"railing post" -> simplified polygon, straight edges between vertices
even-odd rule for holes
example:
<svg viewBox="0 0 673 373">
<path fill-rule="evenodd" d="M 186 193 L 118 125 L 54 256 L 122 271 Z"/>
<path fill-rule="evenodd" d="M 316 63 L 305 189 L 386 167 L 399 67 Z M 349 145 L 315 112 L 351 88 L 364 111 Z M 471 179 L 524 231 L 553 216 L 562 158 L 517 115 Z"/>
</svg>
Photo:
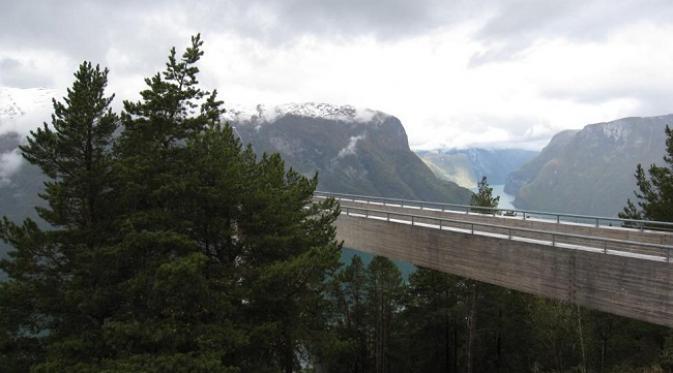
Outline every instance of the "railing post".
<svg viewBox="0 0 673 373">
<path fill-rule="evenodd" d="M 439 219 L 439 229 L 442 230 L 443 226 L 443 220 Z"/>
<path fill-rule="evenodd" d="M 511 240 L 512 240 L 512 232 L 510 228 L 508 228 L 508 239 Z"/>
<path fill-rule="evenodd" d="M 555 234 L 552 234 L 552 246 L 555 247 L 556 245 L 556 243 Z"/>
<path fill-rule="evenodd" d="M 365 210 L 365 217 L 368 218 L 369 218 L 369 210 Z"/>
<path fill-rule="evenodd" d="M 557 224 L 560 224 L 560 215 L 555 216 L 557 217 L 556 221 L 557 219 Z"/>
<path fill-rule="evenodd" d="M 474 235 L 474 225 L 475 224 L 471 223 L 471 234 Z"/>
<path fill-rule="evenodd" d="M 594 219 L 596 220 L 596 225 L 595 223 L 596 228 L 598 228 L 600 224 L 599 223 L 599 218 Z"/>
<path fill-rule="evenodd" d="M 525 222 L 526 218 L 526 214 L 524 211 L 523 215 L 523 219 Z"/>
<path fill-rule="evenodd" d="M 390 220 L 390 214 L 388 211 L 386 214 L 386 221 L 389 222 Z"/>
<path fill-rule="evenodd" d="M 604 241 L 604 251 L 603 249 L 604 254 L 607 254 L 607 246 L 608 242 L 606 241 Z"/>
<path fill-rule="evenodd" d="M 640 224 L 640 231 L 643 232 L 644 230 L 644 222 L 641 221 Z"/>
<path fill-rule="evenodd" d="M 411 225 L 414 226 L 414 217 L 412 214 L 411 219 Z"/>
</svg>

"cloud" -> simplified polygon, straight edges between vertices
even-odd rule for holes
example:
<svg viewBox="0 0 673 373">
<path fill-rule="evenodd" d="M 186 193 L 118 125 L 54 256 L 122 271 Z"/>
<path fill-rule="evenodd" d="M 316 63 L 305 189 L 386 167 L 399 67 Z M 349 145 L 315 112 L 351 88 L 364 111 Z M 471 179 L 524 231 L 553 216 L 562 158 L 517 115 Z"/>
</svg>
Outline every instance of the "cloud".
<svg viewBox="0 0 673 373">
<path fill-rule="evenodd" d="M 54 82 L 53 77 L 46 73 L 46 71 L 40 71 L 36 65 L 36 64 L 30 62 L 23 62 L 17 59 L 9 57 L 3 58 L 0 57 L 0 86 L 10 86 L 20 88 L 29 88 L 36 87 L 51 86 Z"/>
<path fill-rule="evenodd" d="M 202 31 L 206 50 L 200 79 L 207 88 L 217 88 L 226 104 L 253 106 L 261 103 L 273 106 L 290 102 L 325 102 L 378 109 L 401 118 L 413 147 L 485 145 L 539 147 L 556 131 L 627 116 L 657 115 L 673 112 L 673 26 L 673 4 L 668 0 L 571 0 L 554 2 L 531 0 L 484 0 L 480 1 L 400 0 L 232 0 L 104 1 L 64 0 L 60 2 L 28 0 L 3 2 L 0 14 L 0 85 L 25 88 L 37 85 L 62 89 L 70 85 L 73 71 L 84 58 L 111 68 L 109 92 L 118 93 L 113 105 L 118 111 L 122 99 L 134 99 L 144 86 L 143 78 L 162 69 L 170 45 L 182 50 L 191 34 Z"/>
<path fill-rule="evenodd" d="M 18 148 L 12 151 L 4 153 L 0 153 L 0 186 L 1 186 L 10 182 L 10 177 L 18 171 L 21 166 L 22 161 L 22 157 Z"/>
<path fill-rule="evenodd" d="M 562 39 L 583 42 L 603 41 L 623 28 L 641 24 L 668 26 L 673 16 L 673 4 L 667 0 L 625 0 L 621 1 L 603 0 L 576 0 L 554 1 L 520 0 L 504 0 L 492 3 L 493 14 L 475 34 L 475 38 L 487 45 L 487 51 L 474 55 L 472 65 L 514 58 L 540 40 Z"/>
<path fill-rule="evenodd" d="M 345 157 L 349 155 L 352 155 L 356 153 L 356 147 L 358 142 L 366 137 L 366 136 L 367 135 L 363 134 L 362 135 L 354 136 L 350 137 L 349 142 L 346 147 L 343 148 L 338 152 L 337 159 Z"/>
</svg>

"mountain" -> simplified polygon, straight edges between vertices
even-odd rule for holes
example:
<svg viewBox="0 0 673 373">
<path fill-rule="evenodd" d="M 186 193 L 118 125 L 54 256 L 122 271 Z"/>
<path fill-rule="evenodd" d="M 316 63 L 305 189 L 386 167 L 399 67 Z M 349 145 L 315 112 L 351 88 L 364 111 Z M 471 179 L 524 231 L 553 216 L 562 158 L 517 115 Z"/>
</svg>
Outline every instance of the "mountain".
<svg viewBox="0 0 673 373">
<path fill-rule="evenodd" d="M 521 166 L 520 168 L 512 172 L 507 176 L 505 184 L 505 192 L 509 194 L 516 195 L 522 186 L 534 179 L 538 172 L 549 162 L 561 156 L 570 142 L 578 131 L 576 130 L 566 130 L 560 132 L 553 137 L 548 145 L 535 157 Z"/>
<path fill-rule="evenodd" d="M 17 146 L 22 142 L 29 130 L 40 126 L 43 122 L 48 121 L 52 108 L 52 97 L 61 97 L 61 91 L 43 88 L 24 89 L 5 87 L 0 87 L 0 216 L 7 216 L 13 219 L 22 219 L 27 216 L 36 217 L 33 206 L 41 200 L 36 196 L 42 189 L 44 179 L 39 168 L 30 165 L 23 161 Z"/>
<path fill-rule="evenodd" d="M 440 149 L 428 151 L 417 151 L 417 153 L 436 175 L 442 178 L 456 183 L 461 186 L 468 188 L 475 188 L 481 177 L 487 176 L 490 185 L 496 185 L 505 184 L 508 174 L 518 169 L 525 163 L 535 157 L 539 152 L 519 149 L 492 149 L 468 148 L 466 149 Z"/>
<path fill-rule="evenodd" d="M 39 88 L 22 89 L 18 88 L 0 87 L 0 134 L 11 132 L 27 133 L 27 131 L 40 125 L 45 121 L 48 121 L 52 108 L 52 98 L 62 96 L 61 92 L 53 89 Z"/>
<path fill-rule="evenodd" d="M 633 198 L 633 192 L 636 188 L 634 174 L 637 164 L 641 163 L 646 167 L 653 163 L 662 164 L 665 150 L 664 126 L 673 124 L 673 114 L 654 117 L 637 117 L 625 118 L 605 123 L 590 124 L 578 131 L 564 131 L 556 135 L 537 157 L 526 163 L 518 170 L 510 174 L 505 188 L 507 192 L 516 196 L 514 203 L 517 208 L 592 215 L 615 216 L 625 206 L 627 198 Z"/>
<path fill-rule="evenodd" d="M 228 117 L 243 142 L 252 144 L 256 153 L 279 152 L 290 166 L 304 174 L 309 175 L 319 172 L 319 190 L 335 192 L 463 203 L 468 201 L 471 193 L 455 184 L 438 178 L 409 147 L 406 133 L 399 119 L 391 115 L 367 109 L 362 110 L 347 106 L 339 106 L 324 104 L 307 103 L 286 105 L 268 109 L 259 105 L 253 115 L 234 111 Z"/>
<path fill-rule="evenodd" d="M 409 148 L 405 130 L 397 118 L 380 112 L 369 110 L 358 110 L 349 106 L 336 106 L 324 104 L 294 104 L 267 109 L 259 105 L 253 115 L 235 110 L 230 111 L 226 116 L 244 143 L 251 143 L 257 153 L 279 152 L 290 166 L 308 176 L 319 173 L 319 189 L 325 191 L 463 203 L 469 200 L 471 192 L 453 183 L 438 179 L 423 162 Z M 29 216 L 35 218 L 34 206 L 42 201 L 36 196 L 43 188 L 44 177 L 39 169 L 22 160 L 17 147 L 26 135 L 15 132 L 6 132 L 0 136 L 0 216 L 7 216 L 16 221 Z M 47 119 L 49 111 L 33 123 L 22 122 L 23 119 L 35 117 L 14 100 L 8 105 L 6 100 L 0 103 L 0 107 L 13 107 L 0 112 L 0 125 L 8 124 L 10 128 L 32 128 Z M 29 107 L 36 107 L 44 97 L 26 101 Z M 6 249 L 0 243 L 0 258 Z"/>
</svg>

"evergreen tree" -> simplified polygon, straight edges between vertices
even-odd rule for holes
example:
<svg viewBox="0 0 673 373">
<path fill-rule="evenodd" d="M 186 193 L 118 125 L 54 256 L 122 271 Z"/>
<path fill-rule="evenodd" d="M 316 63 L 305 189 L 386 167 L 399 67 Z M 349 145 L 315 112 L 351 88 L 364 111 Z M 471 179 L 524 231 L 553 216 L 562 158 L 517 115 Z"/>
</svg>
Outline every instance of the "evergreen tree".
<svg viewBox="0 0 673 373">
<path fill-rule="evenodd" d="M 472 195 L 471 200 L 471 206 L 486 207 L 483 209 L 473 209 L 473 211 L 487 214 L 493 212 L 492 208 L 493 209 L 498 207 L 500 196 L 494 197 L 492 196 L 493 188 L 489 186 L 486 175 L 478 183 L 478 189 L 477 193 Z"/>
<path fill-rule="evenodd" d="M 143 99 L 136 103 L 126 102 L 122 117 L 124 131 L 117 147 L 122 187 L 126 192 L 121 202 L 127 212 L 119 224 L 125 231 L 119 254 L 126 259 L 122 292 L 125 310 L 110 332 L 117 344 L 133 345 L 125 364 L 148 361 L 167 370 L 193 370 L 292 371 L 298 367 L 300 354 L 324 327 L 322 307 L 325 277 L 337 266 L 339 247 L 334 240 L 333 223 L 339 212 L 333 199 L 312 205 L 311 200 L 318 178 L 308 179 L 291 170 L 287 171 L 279 155 L 264 155 L 258 162 L 250 147 L 243 149 L 228 124 L 219 122 L 222 110 L 215 92 L 205 92 L 198 87 L 196 63 L 202 55 L 200 39 L 197 35 L 180 59 L 172 49 L 164 72 L 146 80 L 148 89 L 141 93 Z"/>
<path fill-rule="evenodd" d="M 475 360 L 474 355 L 477 336 L 477 325 L 480 295 L 480 283 L 474 280 L 466 279 L 465 284 L 469 294 L 466 302 L 468 309 L 465 320 L 467 329 L 466 344 L 466 373 L 472 373 L 474 370 L 474 364 Z M 497 208 L 499 201 L 499 197 L 492 197 L 493 188 L 489 186 L 485 175 L 478 184 L 478 192 L 472 195 L 471 202 L 471 206 L 478 206 L 472 210 L 480 213 L 489 214 L 493 213 L 493 208 Z"/>
<path fill-rule="evenodd" d="M 370 349 L 372 356 L 372 363 L 373 371 L 377 373 L 385 373 L 395 371 L 393 367 L 399 366 L 399 349 L 400 313 L 404 303 L 404 284 L 400 272 L 392 261 L 384 257 L 376 256 L 370 263 L 368 267 L 368 275 L 366 288 L 368 296 L 368 308 L 369 320 L 372 330 L 371 342 L 373 344 Z"/>
<path fill-rule="evenodd" d="M 75 81 L 62 102 L 53 100 L 53 112 L 51 124 L 30 132 L 26 145 L 20 147 L 25 159 L 41 168 L 48 178 L 42 198 L 47 202 L 47 207 L 37 209 L 39 216 L 52 226 L 52 230 L 42 231 L 34 221 L 26 220 L 21 226 L 4 219 L 0 225 L 0 238 L 11 244 L 14 248 L 0 266 L 9 275 L 9 282 L 0 284 L 2 343 L 0 349 L 8 362 L 17 357 L 25 360 L 14 367 L 18 368 L 44 360 L 46 354 L 60 360 L 76 361 L 92 354 L 100 338 L 100 326 L 108 315 L 109 294 L 101 286 L 104 272 L 103 247 L 111 241 L 111 221 L 114 211 L 111 195 L 113 174 L 111 154 L 112 136 L 118 125 L 117 116 L 111 112 L 110 106 L 113 96 L 105 97 L 108 71 L 84 61 L 75 74 Z"/>
<path fill-rule="evenodd" d="M 673 131 L 667 126 L 665 130 L 666 138 L 666 153 L 663 158 L 665 166 L 650 165 L 648 170 L 649 178 L 641 164 L 638 164 L 635 174 L 636 181 L 639 191 L 634 191 L 636 199 L 636 203 L 627 199 L 627 205 L 619 215 L 619 218 L 644 220 L 663 221 L 673 222 Z"/>
<path fill-rule="evenodd" d="M 330 356 L 327 357 L 327 371 L 334 372 L 366 373 L 371 369 L 369 358 L 370 354 L 368 341 L 370 333 L 367 304 L 368 300 L 366 287 L 368 274 L 367 269 L 359 255 L 355 255 L 348 266 L 342 268 L 332 282 L 331 297 L 334 304 L 334 311 L 333 322 L 337 341 L 330 352 Z"/>
<path fill-rule="evenodd" d="M 405 336 L 408 342 L 408 349 L 409 371 L 428 372 L 462 372 L 464 357 L 462 353 L 465 335 L 463 324 L 466 312 L 465 305 L 465 282 L 461 278 L 429 269 L 420 268 L 410 276 L 408 301 L 405 307 L 404 317 L 408 326 Z"/>
<path fill-rule="evenodd" d="M 326 279 L 338 265 L 339 249 L 333 224 L 340 211 L 334 200 L 311 203 L 318 176 L 309 179 L 286 167 L 278 155 L 263 156 L 258 160 L 250 148 L 243 148 L 228 124 L 221 122 L 222 107 L 216 93 L 199 89 L 197 63 L 202 55 L 200 36 L 193 37 L 191 46 L 179 58 L 172 48 L 165 71 L 146 80 L 147 86 L 138 102 L 125 102 L 121 117 L 122 131 L 114 146 L 111 139 L 118 119 L 107 108 L 110 100 L 102 95 L 107 72 L 84 65 L 67 99 L 69 106 L 55 105 L 54 132 L 47 127 L 35 133 L 25 150 L 27 159 L 41 166 L 51 178 L 44 196 L 51 207 L 39 212 L 56 229 L 43 232 L 31 220 L 19 226 L 3 221 L 0 238 L 16 247 L 11 259 L 2 263 L 11 279 L 0 287 L 0 351 L 12 369 L 42 371 L 175 372 L 295 371 L 301 359 L 309 362 L 313 356 L 305 356 L 326 326 L 325 303 Z"/>
</svg>

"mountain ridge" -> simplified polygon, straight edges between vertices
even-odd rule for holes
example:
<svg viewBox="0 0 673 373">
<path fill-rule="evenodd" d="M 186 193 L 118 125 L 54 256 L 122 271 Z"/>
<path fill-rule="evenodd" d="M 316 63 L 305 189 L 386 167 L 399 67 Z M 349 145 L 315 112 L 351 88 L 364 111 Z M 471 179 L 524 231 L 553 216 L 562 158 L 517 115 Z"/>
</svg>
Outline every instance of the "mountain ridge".
<svg viewBox="0 0 673 373">
<path fill-rule="evenodd" d="M 633 192 L 636 188 L 634 173 L 638 162 L 647 168 L 651 164 L 663 164 L 665 140 L 664 131 L 665 126 L 673 124 L 673 114 L 659 116 L 622 118 L 613 121 L 590 124 L 580 130 L 559 132 L 538 156 L 511 174 L 506 185 L 507 192 L 516 196 L 514 203 L 518 208 L 591 215 L 615 216 L 625 206 L 627 198 L 633 199 Z"/>
</svg>

